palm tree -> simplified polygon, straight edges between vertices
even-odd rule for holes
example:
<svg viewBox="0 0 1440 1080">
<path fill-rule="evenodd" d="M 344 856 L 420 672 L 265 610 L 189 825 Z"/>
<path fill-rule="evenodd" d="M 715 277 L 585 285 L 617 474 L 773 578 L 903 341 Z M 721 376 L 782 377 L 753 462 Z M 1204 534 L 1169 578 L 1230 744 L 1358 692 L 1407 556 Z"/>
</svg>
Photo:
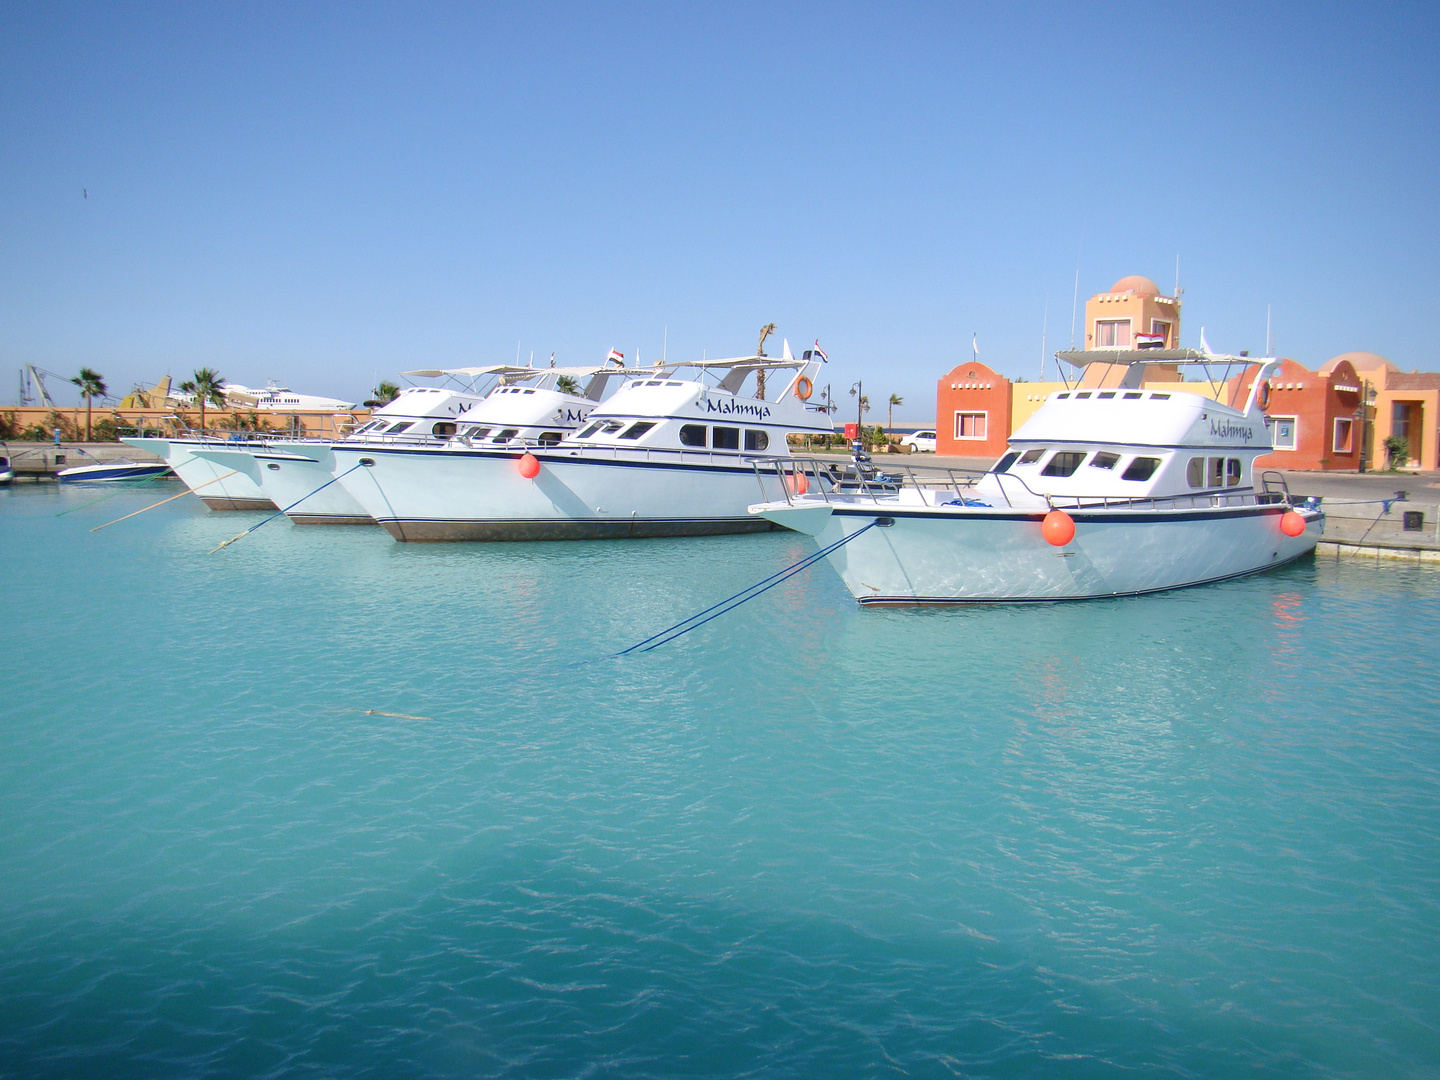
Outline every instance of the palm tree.
<svg viewBox="0 0 1440 1080">
<path fill-rule="evenodd" d="M 556 378 L 555 388 L 558 392 L 567 394 L 576 395 L 579 393 L 579 386 L 575 378 L 569 375 L 562 375 Z"/>
<path fill-rule="evenodd" d="M 94 396 L 106 396 L 108 391 L 102 376 L 91 369 L 82 367 L 78 376 L 69 380 L 79 388 L 86 402 L 87 413 L 86 434 L 86 442 L 91 441 L 92 427 L 91 423 L 92 411 L 91 403 Z"/>
<path fill-rule="evenodd" d="M 368 408 L 375 408 L 382 407 L 392 402 L 399 396 L 401 389 L 398 385 L 387 381 L 382 381 L 372 391 L 372 399 L 364 402 L 364 406 Z"/>
<path fill-rule="evenodd" d="M 212 403 L 218 407 L 223 407 L 227 402 L 223 391 L 224 381 L 214 369 L 206 367 L 195 371 L 193 379 L 181 383 L 179 388 L 182 392 L 193 395 L 198 402 L 200 410 L 200 427 L 202 434 L 205 429 L 205 411 L 207 403 Z"/>
<path fill-rule="evenodd" d="M 889 398 L 889 410 L 887 427 L 888 433 L 893 436 L 893 408 L 898 405 L 903 405 L 903 397 L 898 394 L 892 393 Z"/>
</svg>

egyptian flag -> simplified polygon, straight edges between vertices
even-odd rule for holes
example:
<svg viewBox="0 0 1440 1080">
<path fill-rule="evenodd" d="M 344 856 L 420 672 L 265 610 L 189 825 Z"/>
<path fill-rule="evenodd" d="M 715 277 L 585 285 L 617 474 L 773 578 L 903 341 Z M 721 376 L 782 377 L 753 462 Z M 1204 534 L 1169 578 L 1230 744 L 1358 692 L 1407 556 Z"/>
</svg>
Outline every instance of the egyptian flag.
<svg viewBox="0 0 1440 1080">
<path fill-rule="evenodd" d="M 806 354 L 807 360 L 811 356 L 817 356 L 823 361 L 828 361 L 828 354 L 823 351 L 820 347 L 817 339 L 814 344 L 813 349 Z"/>
<path fill-rule="evenodd" d="M 612 348 L 607 355 L 606 360 L 607 364 L 612 361 L 618 364 L 619 366 L 624 367 L 624 354 Z"/>
</svg>

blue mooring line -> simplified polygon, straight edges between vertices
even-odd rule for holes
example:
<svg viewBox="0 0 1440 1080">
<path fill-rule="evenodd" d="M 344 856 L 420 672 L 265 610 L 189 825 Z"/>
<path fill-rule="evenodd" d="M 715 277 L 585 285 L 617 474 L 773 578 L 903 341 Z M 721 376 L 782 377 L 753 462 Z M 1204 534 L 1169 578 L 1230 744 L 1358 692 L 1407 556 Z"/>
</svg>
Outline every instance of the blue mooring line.
<svg viewBox="0 0 1440 1080">
<path fill-rule="evenodd" d="M 278 511 L 230 540 L 223 543 L 209 553 L 211 554 L 248 535 L 269 522 L 282 515 L 286 514 L 304 501 L 362 466 L 358 464 L 345 472 L 334 477 L 294 502 L 289 506 Z"/>
<path fill-rule="evenodd" d="M 879 522 L 871 521 L 867 525 L 789 566 L 708 608 L 617 653 L 611 655 L 605 659 L 615 658 L 639 651 L 648 652 L 689 632 L 752 599 L 813 564 L 875 526 Z"/>
</svg>

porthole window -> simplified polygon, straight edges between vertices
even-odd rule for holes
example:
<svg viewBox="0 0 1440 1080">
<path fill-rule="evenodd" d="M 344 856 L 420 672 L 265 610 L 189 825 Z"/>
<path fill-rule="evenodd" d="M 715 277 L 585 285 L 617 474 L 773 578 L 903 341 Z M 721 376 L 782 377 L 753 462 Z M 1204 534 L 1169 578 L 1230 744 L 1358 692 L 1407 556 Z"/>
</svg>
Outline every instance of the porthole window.
<svg viewBox="0 0 1440 1080">
<path fill-rule="evenodd" d="M 267 469 L 274 471 L 279 471 L 280 465 L 272 462 L 267 464 Z"/>
<path fill-rule="evenodd" d="M 1201 457 L 1190 458 L 1187 467 L 1187 483 L 1192 488 L 1203 488 L 1205 484 L 1205 459 Z"/>
<path fill-rule="evenodd" d="M 1042 470 L 1040 475 L 1055 477 L 1069 477 L 1075 472 L 1086 457 L 1086 452 L 1059 451 L 1053 455 Z"/>
<path fill-rule="evenodd" d="M 767 449 L 769 441 L 768 433 L 762 430 L 745 429 L 745 450 L 750 451 L 763 451 Z"/>
<path fill-rule="evenodd" d="M 707 430 L 704 425 L 694 424 L 686 424 L 680 428 L 679 437 L 681 444 L 685 446 L 704 448 L 707 444 Z"/>
<path fill-rule="evenodd" d="M 1160 464 L 1160 459 L 1152 457 L 1138 457 L 1133 459 L 1122 474 L 1122 479 L 1133 481 L 1145 481 L 1150 479 Z"/>
</svg>

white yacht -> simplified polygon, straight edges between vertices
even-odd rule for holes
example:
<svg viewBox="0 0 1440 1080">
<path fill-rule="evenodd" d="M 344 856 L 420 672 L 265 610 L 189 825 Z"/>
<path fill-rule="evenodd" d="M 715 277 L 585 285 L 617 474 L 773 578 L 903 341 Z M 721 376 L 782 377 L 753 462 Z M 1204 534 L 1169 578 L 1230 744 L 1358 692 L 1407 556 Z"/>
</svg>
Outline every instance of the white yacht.
<svg viewBox="0 0 1440 1080">
<path fill-rule="evenodd" d="M 963 478 L 952 471 L 911 469 L 885 476 L 864 460 L 843 468 L 814 461 L 788 477 L 773 476 L 767 485 L 774 498 L 749 509 L 762 518 L 812 535 L 854 596 L 863 604 L 1045 601 L 1143 594 L 1252 574 L 1313 552 L 1324 523 L 1317 505 L 1294 506 L 1278 472 L 1255 476 L 1254 461 L 1273 449 L 1257 390 L 1277 363 L 1182 350 L 1148 351 L 1128 354 L 1059 353 L 1072 364 L 1100 358 L 1124 372 L 1112 385 L 1056 391 L 1010 438 L 1008 452 L 980 477 Z M 1243 408 L 1185 390 L 1185 382 L 1142 386 L 1145 364 L 1180 362 L 1262 364 Z"/>
<path fill-rule="evenodd" d="M 292 458 L 292 472 L 305 468 L 303 461 L 309 457 L 308 446 L 326 447 L 330 440 L 285 438 L 276 435 L 208 432 L 172 438 L 130 437 L 122 441 L 160 456 L 212 511 L 256 511 L 277 509 L 290 504 L 276 501 L 290 493 L 288 487 L 276 495 L 281 487 L 275 470 L 260 467 L 252 453 L 274 450 L 276 462 Z M 462 412 L 482 400 L 483 393 L 448 387 L 409 387 L 393 401 L 375 412 L 361 430 L 374 434 L 378 429 L 396 434 L 412 430 L 418 433 L 440 426 L 448 435 L 432 436 L 435 442 L 447 437 Z M 331 485 L 312 505 L 319 521 L 369 523 L 369 517 L 340 491 L 331 491 L 339 485 Z M 317 487 L 328 479 L 328 472 L 313 484 Z M 486 369 L 463 369 L 478 372 Z"/>
<path fill-rule="evenodd" d="M 226 383 L 222 389 L 229 404 L 261 411 L 330 410 L 344 411 L 355 408 L 356 403 L 321 396 L 302 394 L 269 381 L 263 389 L 250 388 L 234 383 Z"/>
<path fill-rule="evenodd" d="M 436 446 L 459 433 L 472 440 L 499 446 L 515 439 L 554 443 L 582 422 L 595 407 L 610 381 L 628 373 L 613 366 L 544 368 L 493 366 L 404 372 L 405 377 L 445 377 L 477 389 L 488 381 L 493 386 L 483 397 L 443 387 L 409 387 L 342 442 L 346 446 Z M 335 440 L 280 441 L 259 444 L 219 445 L 195 449 L 194 455 L 219 467 L 239 470 L 297 524 L 373 524 L 370 514 L 338 480 Z"/>
<path fill-rule="evenodd" d="M 786 344 L 782 358 L 755 356 L 677 364 L 632 377 L 590 416 L 582 429 L 559 439 L 496 433 L 491 423 L 477 423 L 441 447 L 333 445 L 337 472 L 347 490 L 397 539 L 410 541 L 568 539 L 714 534 L 769 529 L 770 523 L 745 512 L 757 489 L 752 460 L 789 457 L 789 434 L 831 434 L 828 412 L 809 401 L 823 358 L 818 352 L 795 359 Z M 769 378 L 770 397 L 758 394 L 758 378 Z M 742 392 L 748 379 L 757 391 Z"/>
</svg>

